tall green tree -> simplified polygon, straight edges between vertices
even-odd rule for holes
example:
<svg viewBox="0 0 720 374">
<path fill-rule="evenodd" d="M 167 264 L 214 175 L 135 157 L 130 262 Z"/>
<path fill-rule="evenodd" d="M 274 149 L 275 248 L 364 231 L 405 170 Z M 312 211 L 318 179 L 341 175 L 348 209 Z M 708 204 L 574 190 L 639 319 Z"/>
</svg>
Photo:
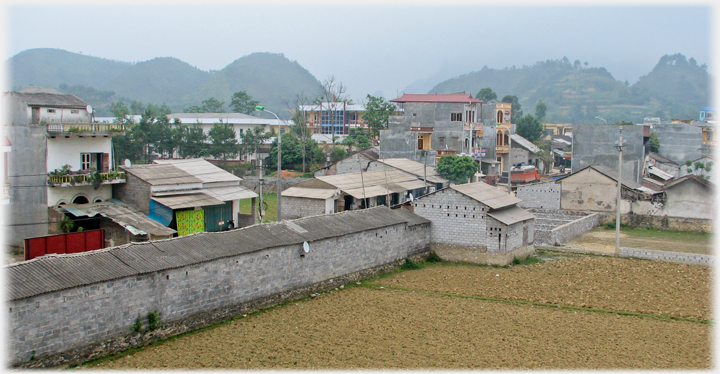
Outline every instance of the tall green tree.
<svg viewBox="0 0 720 374">
<path fill-rule="evenodd" d="M 470 177 L 478 171 L 479 164 L 473 161 L 471 157 L 467 156 L 446 155 L 441 157 L 438 161 L 435 169 L 440 175 L 456 184 L 463 184 L 468 182 Z"/>
<path fill-rule="evenodd" d="M 184 109 L 185 113 L 225 113 L 225 110 L 223 109 L 224 101 L 221 101 L 212 97 L 203 101 L 201 106 L 192 106 Z"/>
<path fill-rule="evenodd" d="M 285 169 L 299 165 L 302 161 L 302 145 L 298 137 L 290 131 L 282 134 L 282 165 Z M 310 162 L 319 163 L 323 162 L 325 157 L 322 151 L 316 142 L 312 139 L 308 139 L 305 145 Z M 277 165 L 277 137 L 272 143 L 270 149 L 270 155 L 268 159 L 269 166 Z"/>
<path fill-rule="evenodd" d="M 304 174 L 306 172 L 307 156 L 307 147 L 308 141 L 311 137 L 312 133 L 311 129 L 307 125 L 307 119 L 304 111 L 296 110 L 294 115 L 292 119 L 294 124 L 290 129 L 298 138 L 300 142 L 301 146 L 302 164 L 302 170 Z"/>
<path fill-rule="evenodd" d="M 379 136 L 379 130 L 386 129 L 389 123 L 389 116 L 393 114 L 397 109 L 393 103 L 386 102 L 383 97 L 375 97 L 368 94 L 366 97 L 368 102 L 365 106 L 366 111 L 363 115 L 363 119 L 367 125 L 370 131 L 369 135 L 373 139 Z"/>
<path fill-rule="evenodd" d="M 217 159 L 222 160 L 224 164 L 229 159 L 237 157 L 239 150 L 237 143 L 237 139 L 235 131 L 232 125 L 223 123 L 215 123 L 208 133 L 208 137 L 210 141 L 210 144 L 208 153 Z"/>
<path fill-rule="evenodd" d="M 516 95 L 506 95 L 500 100 L 504 103 L 508 103 L 512 104 L 511 112 L 512 122 L 516 123 L 516 121 L 521 118 L 523 114 L 519 100 Z"/>
<path fill-rule="evenodd" d="M 542 138 L 543 134 L 543 127 L 541 123 L 535 117 L 530 114 L 528 114 L 516 121 L 516 133 L 519 135 L 532 142 L 534 142 Z"/>
<path fill-rule="evenodd" d="M 547 106 L 542 99 L 536 103 L 535 110 L 535 117 L 540 121 L 544 123 L 547 110 Z"/>
<path fill-rule="evenodd" d="M 265 143 L 273 134 L 264 131 L 266 130 L 261 126 L 257 126 L 253 128 L 243 132 L 240 137 L 241 137 L 241 141 L 240 148 L 241 155 L 255 155 L 257 158 L 257 150 L 258 146 Z"/>
<path fill-rule="evenodd" d="M 351 128 L 348 135 L 343 139 L 342 144 L 346 145 L 350 147 L 355 147 L 359 149 L 364 149 L 373 146 L 369 139 L 369 132 L 364 129 L 355 128 Z"/>
<path fill-rule="evenodd" d="M 180 130 L 182 135 L 179 145 L 179 153 L 182 158 L 192 158 L 203 157 L 209 155 L 209 146 L 207 143 L 207 136 L 200 125 L 186 126 L 183 125 Z"/>
<path fill-rule="evenodd" d="M 487 102 L 498 99 L 497 98 L 497 94 L 489 87 L 484 87 L 486 88 L 482 88 L 476 95 L 475 98 L 479 100 L 481 100 Z"/>
<path fill-rule="evenodd" d="M 254 100 L 246 91 L 238 91 L 233 94 L 231 98 L 230 106 L 234 112 L 239 113 L 247 114 L 249 115 L 255 111 L 255 106 L 259 105 L 259 101 Z"/>
<path fill-rule="evenodd" d="M 660 143 L 656 133 L 650 131 L 650 135 L 648 143 L 648 148 L 650 152 L 655 152 L 655 153 L 659 152 Z"/>
</svg>

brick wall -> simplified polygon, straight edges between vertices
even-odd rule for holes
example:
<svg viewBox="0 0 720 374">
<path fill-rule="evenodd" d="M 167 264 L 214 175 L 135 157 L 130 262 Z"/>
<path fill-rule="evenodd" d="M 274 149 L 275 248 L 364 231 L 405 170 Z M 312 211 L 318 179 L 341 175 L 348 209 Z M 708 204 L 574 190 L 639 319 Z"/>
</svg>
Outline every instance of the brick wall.
<svg viewBox="0 0 720 374">
<path fill-rule="evenodd" d="M 563 244 L 568 240 L 592 229 L 599 224 L 600 215 L 597 213 L 592 213 L 576 211 L 570 211 L 543 209 L 531 209 L 536 216 L 535 241 L 535 245 L 542 245 L 551 246 Z"/>
<path fill-rule="evenodd" d="M 294 197 L 285 196 L 287 197 L 282 197 L 282 219 L 295 219 L 303 217 L 325 214 L 325 200 Z"/>
<path fill-rule="evenodd" d="M 432 221 L 432 243 L 450 244 L 486 248 L 487 231 L 486 227 L 488 218 L 487 214 L 488 208 L 479 202 L 453 190 L 448 188 L 418 199 L 413 202 L 414 213 Z"/>
<path fill-rule="evenodd" d="M 281 246 L 172 269 L 82 286 L 6 302 L 8 339 L 6 357 L 12 365 L 36 366 L 80 363 L 87 359 L 113 353 L 143 342 L 139 335 L 130 330 L 138 314 L 143 316 L 155 309 L 165 325 L 174 326 L 166 336 L 176 334 L 233 316 L 232 311 L 238 312 L 259 305 L 258 299 L 267 305 L 306 295 L 295 293 L 291 290 L 316 290 L 323 287 L 337 287 L 349 277 L 371 276 L 377 273 L 366 270 L 396 263 L 405 258 L 428 253 L 430 242 L 430 223 L 408 227 L 405 222 L 381 228 L 312 242 L 309 254 L 301 257 L 302 245 Z M 32 356 L 36 359 L 28 363 Z"/>
<path fill-rule="evenodd" d="M 141 212 L 146 215 L 149 213 L 149 209 L 151 197 L 151 185 L 130 173 L 126 173 L 127 176 L 126 183 L 115 184 L 112 186 L 113 190 L 113 197 L 137 209 Z"/>
<path fill-rule="evenodd" d="M 516 196 L 522 200 L 518 205 L 523 208 L 533 208 L 556 209 L 560 209 L 561 191 L 561 185 L 552 181 L 547 182 L 522 186 L 518 184 Z"/>
</svg>

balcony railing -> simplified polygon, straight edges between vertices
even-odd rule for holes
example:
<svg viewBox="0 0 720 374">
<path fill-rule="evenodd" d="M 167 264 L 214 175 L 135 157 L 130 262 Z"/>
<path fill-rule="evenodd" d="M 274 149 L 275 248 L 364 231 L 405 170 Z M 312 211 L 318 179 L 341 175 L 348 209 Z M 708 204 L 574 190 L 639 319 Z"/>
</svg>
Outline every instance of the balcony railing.
<svg viewBox="0 0 720 374">
<path fill-rule="evenodd" d="M 112 133 L 121 133 L 125 131 L 125 125 L 121 123 L 54 123 L 50 124 L 47 124 L 47 133 L 85 133 L 89 132 Z"/>
<path fill-rule="evenodd" d="M 509 153 L 509 145 L 496 145 L 496 153 Z"/>
<path fill-rule="evenodd" d="M 126 172 L 108 172 L 106 173 L 99 173 L 99 179 L 95 180 L 95 173 L 83 173 L 60 175 L 48 175 L 48 184 L 52 187 L 61 187 L 76 186 L 91 185 L 95 183 L 104 184 L 111 184 L 126 183 Z"/>
</svg>

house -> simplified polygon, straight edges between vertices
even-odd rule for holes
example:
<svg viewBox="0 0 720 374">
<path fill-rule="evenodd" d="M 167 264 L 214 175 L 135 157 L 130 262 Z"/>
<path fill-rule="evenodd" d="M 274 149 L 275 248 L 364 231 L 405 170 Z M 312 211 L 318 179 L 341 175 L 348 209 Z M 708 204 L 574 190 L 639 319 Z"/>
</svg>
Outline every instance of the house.
<svg viewBox="0 0 720 374">
<path fill-rule="evenodd" d="M 645 159 L 645 143 L 649 136 L 648 126 L 629 126 L 586 124 L 574 124 L 572 139 L 572 155 L 571 172 L 576 173 L 590 166 L 601 165 L 612 170 L 618 170 L 619 153 L 615 146 L 621 134 L 624 142 L 623 153 L 623 179 L 637 183 L 641 182 L 644 169 L 643 163 Z"/>
<path fill-rule="evenodd" d="M 684 176 L 690 174 L 698 175 L 700 176 L 709 178 L 708 180 L 712 181 L 714 179 L 712 177 L 713 173 L 711 172 L 714 165 L 714 155 L 704 155 L 698 158 L 690 160 L 690 166 L 687 165 L 687 161 L 679 166 L 678 176 Z"/>
<path fill-rule="evenodd" d="M 428 165 L 434 166 L 436 159 L 447 154 L 473 154 L 475 149 L 479 148 L 480 142 L 485 130 L 481 121 L 483 112 L 482 106 L 486 102 L 473 98 L 469 93 L 460 94 L 405 94 L 398 98 L 389 101 L 398 105 L 398 111 L 402 115 L 390 116 L 389 129 L 380 131 L 380 149 L 382 153 L 390 158 L 405 158 L 420 162 L 428 155 Z"/>
<path fill-rule="evenodd" d="M 715 187 L 713 183 L 700 176 L 691 175 L 686 175 L 667 184 L 663 188 L 666 195 L 663 215 L 674 217 L 711 220 L 711 225 L 715 218 Z"/>
<path fill-rule="evenodd" d="M 317 177 L 320 176 L 354 173 L 362 171 L 367 171 L 368 164 L 376 160 L 380 157 L 379 150 L 377 147 L 369 147 L 346 157 L 332 164 L 326 166 L 318 170 L 313 175 Z"/>
<path fill-rule="evenodd" d="M 5 237 L 6 244 L 21 247 L 25 238 L 43 236 L 59 231 L 58 224 L 63 217 L 53 208 L 65 204 L 82 204 L 105 201 L 112 198 L 112 185 L 125 183 L 124 173 L 116 169 L 111 142 L 112 136 L 124 134 L 123 124 L 93 123 L 92 108 L 85 102 L 73 95 L 45 93 L 31 93 L 5 92 L 3 96 L 3 130 L 13 148 L 7 156 L 6 181 L 9 203 L 5 205 L 9 219 Z"/>
<path fill-rule="evenodd" d="M 312 130 L 314 134 L 326 134 L 347 135 L 350 128 L 365 128 L 366 124 L 363 119 L 363 115 L 366 110 L 365 106 L 361 104 L 350 104 L 345 101 L 324 101 L 318 104 L 300 105 L 298 109 L 304 113 L 307 120 L 307 126 Z"/>
<path fill-rule="evenodd" d="M 397 170 L 414 175 L 418 179 L 426 182 L 431 185 L 428 192 L 432 192 L 441 189 L 449 185 L 450 181 L 439 174 L 434 167 L 415 161 L 403 158 L 391 158 L 387 159 L 379 159 L 372 161 L 368 164 L 367 171 L 390 170 Z"/>
<path fill-rule="evenodd" d="M 515 165 L 519 163 L 522 163 L 536 166 L 539 170 L 543 170 L 543 161 L 540 159 L 539 154 L 542 150 L 533 143 L 518 134 L 511 134 L 512 141 L 511 146 L 512 151 L 510 155 L 508 155 L 510 161 L 507 166 Z"/>
<path fill-rule="evenodd" d="M 323 214 L 330 214 L 347 210 L 360 209 L 382 205 L 397 205 L 425 193 L 429 186 L 414 175 L 396 170 L 383 170 L 316 177 L 310 180 L 302 182 L 282 191 L 283 207 L 282 212 L 283 220 Z"/>
<path fill-rule="evenodd" d="M 166 116 L 171 122 L 176 119 L 186 126 L 199 126 L 203 128 L 203 133 L 208 134 L 214 125 L 219 123 L 231 125 L 236 134 L 238 144 L 242 143 L 242 134 L 257 127 L 262 127 L 265 132 L 276 132 L 285 133 L 293 123 L 292 121 L 279 121 L 276 119 L 267 119 L 240 113 L 171 113 Z M 253 154 L 239 155 L 236 159 L 238 160 L 249 161 L 269 156 L 269 148 L 267 148 L 268 154 L 252 155 Z M 268 139 L 267 144 L 272 142 L 273 139 Z M 178 155 L 168 155 L 175 158 Z M 266 146 L 261 148 L 265 150 Z"/>
<path fill-rule="evenodd" d="M 661 170 L 675 177 L 680 176 L 680 165 L 654 152 L 648 152 L 645 162 L 646 166 L 652 166 L 657 169 Z"/>
<path fill-rule="evenodd" d="M 127 174 L 127 183 L 115 186 L 114 196 L 160 223 L 177 231 L 180 236 L 202 231 L 213 232 L 255 224 L 254 207 L 258 194 L 239 185 L 241 179 L 221 169 L 202 159 L 176 159 L 171 160 L 155 160 L 153 164 L 121 167 Z M 239 211 L 239 199 L 252 199 L 253 212 L 248 215 L 241 215 Z"/>
<path fill-rule="evenodd" d="M 410 203 L 414 213 L 432 222 L 431 227 L 431 235 L 435 252 L 444 260 L 503 265 L 510 263 L 515 257 L 526 257 L 533 252 L 534 215 L 516 205 L 521 200 L 502 189 L 480 182 L 457 185 L 453 185 L 418 198 Z"/>
</svg>

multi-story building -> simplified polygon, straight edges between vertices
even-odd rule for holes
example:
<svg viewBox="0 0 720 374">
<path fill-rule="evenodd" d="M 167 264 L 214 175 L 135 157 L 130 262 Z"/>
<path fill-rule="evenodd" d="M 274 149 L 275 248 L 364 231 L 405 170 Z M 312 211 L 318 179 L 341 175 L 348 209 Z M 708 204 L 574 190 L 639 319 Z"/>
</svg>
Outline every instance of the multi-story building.
<svg viewBox="0 0 720 374">
<path fill-rule="evenodd" d="M 304 112 L 307 119 L 307 125 L 317 134 L 330 134 L 343 135 L 348 134 L 350 128 L 367 127 L 362 117 L 366 109 L 364 105 L 358 104 L 349 104 L 344 101 L 335 101 L 331 102 L 323 102 L 319 104 L 300 105 L 299 110 Z"/>
<path fill-rule="evenodd" d="M 111 136 L 124 134 L 123 124 L 109 123 L 92 123 L 92 108 L 85 102 L 73 95 L 38 93 L 5 92 L 3 96 L 3 130 L 12 146 L 7 159 L 7 184 L 9 203 L 3 206 L 7 208 L 6 244 L 20 247 L 25 238 L 47 235 L 55 229 L 62 215 L 53 208 L 63 204 L 80 204 L 104 201 L 112 198 L 112 184 L 125 182 L 124 173 L 116 171 Z"/>
</svg>

